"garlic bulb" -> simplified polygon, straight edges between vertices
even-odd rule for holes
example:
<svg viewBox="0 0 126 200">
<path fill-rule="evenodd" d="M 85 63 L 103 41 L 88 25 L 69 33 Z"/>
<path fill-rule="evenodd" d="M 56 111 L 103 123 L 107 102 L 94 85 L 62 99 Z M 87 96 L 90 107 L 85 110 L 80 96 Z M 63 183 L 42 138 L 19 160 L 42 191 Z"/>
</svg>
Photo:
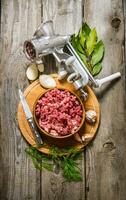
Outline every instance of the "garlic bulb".
<svg viewBox="0 0 126 200">
<path fill-rule="evenodd" d="M 86 121 L 91 124 L 94 124 L 96 122 L 97 116 L 95 111 L 93 110 L 88 110 L 86 113 Z"/>
</svg>

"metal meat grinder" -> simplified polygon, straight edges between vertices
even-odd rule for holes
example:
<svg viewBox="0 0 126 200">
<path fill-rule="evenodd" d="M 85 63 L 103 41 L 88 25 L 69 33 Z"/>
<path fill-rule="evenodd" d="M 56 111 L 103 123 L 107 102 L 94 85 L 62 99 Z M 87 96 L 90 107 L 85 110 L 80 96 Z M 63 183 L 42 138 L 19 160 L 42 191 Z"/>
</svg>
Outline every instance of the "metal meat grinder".
<svg viewBox="0 0 126 200">
<path fill-rule="evenodd" d="M 59 81 L 67 76 L 67 80 L 68 82 L 73 84 L 76 89 L 81 91 L 84 98 L 86 100 L 88 95 L 84 90 L 84 86 L 86 86 L 90 80 L 94 87 L 101 87 L 101 85 L 107 82 L 115 79 L 121 76 L 120 72 L 115 73 L 109 76 L 102 79 L 94 79 L 93 77 L 76 52 L 70 42 L 70 35 L 56 35 L 54 32 L 53 27 L 53 23 L 52 21 L 48 21 L 46 22 L 41 24 L 37 30 L 36 31 L 32 39 L 25 41 L 24 46 L 24 51 L 27 58 L 34 62 L 37 62 L 42 61 L 42 57 L 49 54 L 53 54 L 56 60 L 58 61 L 59 65 L 58 75 Z M 69 53 L 64 52 L 64 46 L 67 48 Z"/>
</svg>

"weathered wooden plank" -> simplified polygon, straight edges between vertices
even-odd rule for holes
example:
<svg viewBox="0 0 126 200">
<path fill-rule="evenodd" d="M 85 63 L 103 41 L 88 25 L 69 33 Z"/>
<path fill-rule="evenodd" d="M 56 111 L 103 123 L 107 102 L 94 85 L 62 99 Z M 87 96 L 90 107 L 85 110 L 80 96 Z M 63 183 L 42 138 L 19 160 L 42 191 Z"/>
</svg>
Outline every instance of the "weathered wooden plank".
<svg viewBox="0 0 126 200">
<path fill-rule="evenodd" d="M 22 137 L 18 127 L 16 116 L 18 101 L 18 87 L 23 89 L 29 84 L 26 80 L 25 73 L 27 61 L 22 51 L 22 45 L 25 39 L 32 36 L 36 28 L 41 20 L 41 0 L 31 0 L 33 1 L 25 0 L 18 1 L 12 0 L 6 0 L 2 2 L 1 30 L 1 63 L 0 72 L 1 76 L 0 85 L 0 95 L 1 99 L 0 106 L 0 120 L 1 128 L 0 139 L 1 143 L 0 148 L 0 199 L 5 200 L 5 199 L 9 200 L 34 199 L 40 199 L 40 172 L 34 169 L 31 159 L 28 159 L 25 154 L 24 151 L 26 144 Z"/>
<path fill-rule="evenodd" d="M 60 1 L 62 0 L 57 0 L 54 2 L 50 0 L 46 1 L 47 0 L 43 0 L 43 21 L 49 20 L 53 20 L 54 24 L 54 29 L 56 34 L 72 34 L 78 32 L 79 29 L 82 23 L 82 0 L 77 0 L 79 1 L 73 0 L 66 0 Z"/>
<path fill-rule="evenodd" d="M 126 1 L 124 0 L 123 0 L 123 4 L 124 14 L 124 20 L 125 26 L 124 24 L 125 30 L 124 28 L 125 38 L 125 44 L 124 53 L 125 51 L 124 55 L 124 59 L 125 59 L 124 63 L 126 63 Z M 126 81 L 125 84 L 126 86 Z"/>
<path fill-rule="evenodd" d="M 72 1 L 64 0 L 63 1 L 59 0 L 54 1 L 48 0 L 49 1 L 44 0 L 43 3 L 43 21 L 49 20 L 53 20 L 54 25 L 55 33 L 64 34 L 71 34 L 78 31 L 79 28 L 82 22 L 82 8 L 81 6 L 82 2 L 81 0 L 77 1 L 71 0 Z M 45 200 L 54 200 L 52 199 L 58 200 L 58 199 L 62 200 L 66 200 L 70 199 L 75 200 L 80 200 L 85 198 L 85 186 L 84 165 L 84 155 L 83 158 L 81 162 L 80 163 L 80 167 L 82 170 L 83 182 L 77 183 L 71 183 L 65 182 L 63 178 L 62 177 L 61 173 L 57 174 L 52 173 L 48 173 L 47 171 L 42 172 L 42 199 Z"/>
<path fill-rule="evenodd" d="M 103 39 L 105 44 L 106 49 L 102 73 L 100 75 L 101 77 L 112 73 L 117 71 L 121 71 L 123 77 L 117 82 L 112 84 L 108 84 L 98 91 L 97 92 L 101 106 L 101 124 L 97 135 L 95 139 L 92 143 L 87 149 L 86 156 L 86 169 L 87 173 L 86 178 L 86 186 L 87 188 L 86 199 L 91 200 L 104 200 L 108 199 L 111 200 L 115 199 L 121 200 L 125 200 L 126 196 L 126 192 L 125 188 L 126 182 L 126 162 L 125 158 L 126 150 L 126 128 L 125 124 L 126 116 L 126 92 L 124 83 L 125 81 L 124 58 L 124 23 L 122 1 L 115 0 L 113 1 L 109 0 L 105 1 L 97 0 L 92 1 L 85 1 L 84 17 L 87 22 L 93 26 L 97 27 L 99 37 Z"/>
</svg>

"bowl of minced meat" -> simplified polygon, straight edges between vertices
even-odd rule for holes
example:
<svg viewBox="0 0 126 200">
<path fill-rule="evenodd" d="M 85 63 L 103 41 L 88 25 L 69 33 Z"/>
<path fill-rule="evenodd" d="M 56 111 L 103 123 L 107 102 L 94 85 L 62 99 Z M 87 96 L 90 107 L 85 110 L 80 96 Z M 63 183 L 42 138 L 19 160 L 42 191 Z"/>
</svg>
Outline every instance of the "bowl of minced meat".
<svg viewBox="0 0 126 200">
<path fill-rule="evenodd" d="M 39 96 L 34 105 L 34 119 L 38 128 L 39 128 L 40 132 L 44 133 L 49 136 L 51 137 L 60 138 L 65 138 L 70 136 L 78 132 L 82 126 L 84 122 L 85 118 L 85 113 L 84 106 L 81 100 L 77 95 L 70 91 L 66 89 L 63 89 L 56 88 L 48 90 L 40 96 Z"/>
</svg>

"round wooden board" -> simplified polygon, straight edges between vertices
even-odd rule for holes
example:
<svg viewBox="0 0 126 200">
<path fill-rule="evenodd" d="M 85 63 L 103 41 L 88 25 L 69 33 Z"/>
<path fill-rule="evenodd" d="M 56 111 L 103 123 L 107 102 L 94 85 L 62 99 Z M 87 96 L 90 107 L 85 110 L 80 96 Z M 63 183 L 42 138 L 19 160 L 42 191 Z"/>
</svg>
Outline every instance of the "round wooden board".
<svg viewBox="0 0 126 200">
<path fill-rule="evenodd" d="M 67 146 L 72 146 L 76 148 L 80 149 L 87 145 L 93 138 L 95 135 L 99 125 L 100 119 L 100 109 L 98 101 L 94 93 L 90 87 L 88 86 L 85 88 L 88 93 L 88 97 L 87 101 L 84 102 L 85 111 L 90 110 L 95 110 L 97 114 L 97 120 L 95 124 L 93 125 L 88 124 L 86 121 L 85 121 L 83 126 L 79 132 L 79 134 L 82 138 L 84 135 L 85 139 L 87 135 L 87 138 L 83 143 L 76 141 L 74 136 L 70 137 L 71 138 L 66 140 L 62 139 L 58 140 L 52 138 L 52 139 L 49 138 L 43 134 L 43 140 L 45 141 L 46 145 L 45 145 L 41 148 L 39 150 L 44 153 L 49 154 L 49 149 L 52 144 L 62 147 Z M 22 134 L 27 141 L 27 142 L 33 146 L 35 145 L 35 141 L 33 137 L 32 133 L 25 116 L 21 103 L 19 103 L 18 107 L 18 111 L 17 115 L 20 131 L 21 129 Z M 28 86 L 24 93 L 24 95 L 31 110 L 32 111 L 33 111 L 33 107 L 36 100 L 38 96 L 40 96 L 44 91 L 45 93 L 46 89 L 40 86 L 38 79 L 31 84 Z M 77 94 L 79 96 L 81 95 L 79 91 L 76 91 L 73 85 L 69 83 L 65 80 L 61 81 L 58 81 L 57 76 L 55 73 L 54 75 L 52 75 L 55 79 L 57 83 L 57 87 L 68 89 L 73 92 Z"/>
</svg>

